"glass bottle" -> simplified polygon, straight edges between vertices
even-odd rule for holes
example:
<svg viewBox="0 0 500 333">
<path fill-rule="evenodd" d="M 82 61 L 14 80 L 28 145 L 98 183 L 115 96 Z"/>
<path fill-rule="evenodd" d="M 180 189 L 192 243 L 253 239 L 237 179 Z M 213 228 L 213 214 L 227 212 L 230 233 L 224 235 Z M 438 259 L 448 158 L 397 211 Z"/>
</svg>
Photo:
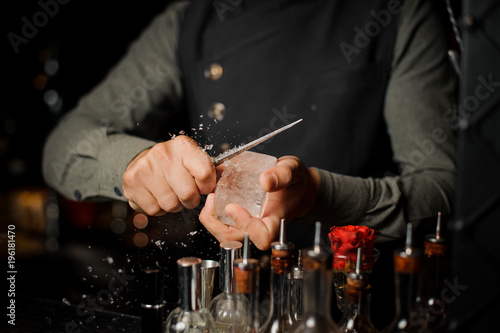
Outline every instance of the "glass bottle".
<svg viewBox="0 0 500 333">
<path fill-rule="evenodd" d="M 284 220 L 281 220 L 280 240 L 271 244 L 271 269 L 270 294 L 270 307 L 268 315 L 260 329 L 260 333 L 282 333 L 289 332 L 296 322 L 293 316 L 290 312 L 287 299 L 289 298 L 289 285 L 287 282 L 287 275 L 292 269 L 294 259 L 293 254 L 294 244 L 285 241 L 284 232 Z"/>
<path fill-rule="evenodd" d="M 420 311 L 421 286 L 423 266 L 423 253 L 420 249 L 412 248 L 412 224 L 408 222 L 407 229 L 406 244 L 405 248 L 394 251 L 395 292 L 396 310 L 395 318 L 384 331 L 385 333 L 402 332 L 408 333 L 413 332 L 417 332 L 421 333 L 428 332 L 425 316 L 422 316 Z"/>
<path fill-rule="evenodd" d="M 321 226 L 320 222 L 316 222 L 315 246 L 311 249 L 303 250 L 303 268 L 304 274 L 303 279 L 303 289 L 304 311 L 302 321 L 295 326 L 291 332 L 296 333 L 337 333 L 341 331 L 338 326 L 334 321 L 331 316 L 332 273 L 331 268 L 331 253 L 320 246 L 320 232 Z"/>
<path fill-rule="evenodd" d="M 234 260 L 240 257 L 240 251 L 243 246 L 241 242 L 235 241 L 230 241 L 220 243 L 220 254 L 219 281 L 221 293 L 214 297 L 210 304 L 209 309 L 215 321 L 217 332 L 222 333 L 240 333 L 244 332 L 249 322 L 249 300 L 242 295 L 235 292 L 234 287 Z"/>
<path fill-rule="evenodd" d="M 361 248 L 358 248 L 356 267 L 356 270 L 348 272 L 345 288 L 345 299 L 346 301 L 342 319 L 339 324 L 341 328 L 341 332 L 352 333 L 377 333 L 379 332 L 374 326 L 371 321 L 370 312 L 370 303 L 371 287 L 368 280 L 369 274 L 364 272 L 361 270 L 362 254 Z"/>
<path fill-rule="evenodd" d="M 180 302 L 179 306 L 171 312 L 167 318 L 165 325 L 165 333 L 213 333 L 217 332 L 213 318 L 207 309 L 201 307 L 201 287 L 200 268 L 202 259 L 193 257 L 184 257 L 177 261 L 180 298 Z"/>
<path fill-rule="evenodd" d="M 165 315 L 164 288 L 164 274 L 162 269 L 145 269 L 141 271 L 142 298 L 141 305 L 141 331 L 151 333 L 164 333 Z"/>
<path fill-rule="evenodd" d="M 293 267 L 292 271 L 290 274 L 290 288 L 291 312 L 297 322 L 302 321 L 303 311 L 303 274 L 302 259 L 301 250 L 299 250 L 298 255 L 297 265 Z"/>
<path fill-rule="evenodd" d="M 424 295 L 422 303 L 426 309 L 426 317 L 428 328 L 432 331 L 437 333 L 446 331 L 446 318 L 447 308 L 446 303 L 441 300 L 441 293 L 444 288 L 444 281 L 448 278 L 449 268 L 449 258 L 447 249 L 448 243 L 446 238 L 441 235 L 441 213 L 438 213 L 436 233 L 427 235 L 424 240 L 424 260 L 425 264 L 424 275 Z"/>
<path fill-rule="evenodd" d="M 243 295 L 249 300 L 249 318 L 247 327 L 244 333 L 258 333 L 260 325 L 259 318 L 259 297 L 258 293 L 259 289 L 259 279 L 260 265 L 257 259 L 250 258 L 249 249 L 249 244 L 248 235 L 245 235 L 244 248 L 242 258 L 235 259 L 234 263 L 235 285 L 235 291 L 239 294 Z"/>
</svg>

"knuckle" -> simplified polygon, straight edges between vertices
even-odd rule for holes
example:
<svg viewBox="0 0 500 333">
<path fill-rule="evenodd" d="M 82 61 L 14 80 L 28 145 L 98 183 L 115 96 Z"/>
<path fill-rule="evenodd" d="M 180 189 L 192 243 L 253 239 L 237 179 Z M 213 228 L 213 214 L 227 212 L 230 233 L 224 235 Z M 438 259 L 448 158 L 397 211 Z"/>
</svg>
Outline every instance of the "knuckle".
<svg viewBox="0 0 500 333">
<path fill-rule="evenodd" d="M 177 144 L 191 144 L 195 142 L 193 139 L 185 135 L 179 135 L 172 139 L 172 142 L 174 142 Z"/>
<path fill-rule="evenodd" d="M 127 171 L 123 174 L 122 181 L 123 179 L 123 184 L 132 186 L 135 182 L 135 173 L 131 171 Z"/>
<path fill-rule="evenodd" d="M 179 199 L 182 204 L 187 208 L 194 208 L 198 206 L 201 200 L 200 196 L 197 190 L 191 189 L 179 195 Z"/>
<path fill-rule="evenodd" d="M 156 145 L 151 149 L 152 157 L 151 161 L 143 161 L 149 164 L 151 162 L 151 168 L 153 168 L 155 164 L 159 163 L 164 167 L 168 168 L 178 162 L 178 158 L 176 158 L 176 153 L 178 150 L 173 147 L 173 148 L 165 143 L 161 143 Z"/>
<path fill-rule="evenodd" d="M 153 216 L 160 212 L 161 209 L 159 207 L 149 206 L 151 207 L 143 208 L 141 209 L 147 214 L 151 216 Z"/>
<path fill-rule="evenodd" d="M 209 167 L 205 167 L 201 168 L 197 176 L 198 179 L 203 181 L 211 179 L 214 173 L 214 169 L 213 165 Z"/>
<path fill-rule="evenodd" d="M 215 169 L 212 164 L 211 166 L 205 168 L 201 168 L 199 172 L 196 176 L 196 180 L 202 184 L 209 186 L 211 185 L 215 185 L 216 176 L 215 175 Z"/>
<path fill-rule="evenodd" d="M 179 210 L 179 205 L 180 205 L 179 201 L 176 196 L 171 195 L 173 196 L 168 196 L 164 198 L 158 200 L 158 204 L 160 209 L 166 212 L 175 212 Z"/>
<path fill-rule="evenodd" d="M 257 248 L 263 251 L 269 249 L 271 247 L 271 243 L 270 239 L 266 238 L 267 239 L 264 239 L 257 241 L 255 245 L 257 246 Z"/>
<path fill-rule="evenodd" d="M 160 207 L 156 203 L 152 202 L 135 202 L 136 208 L 133 209 L 137 211 L 143 212 L 151 216 L 152 216 L 156 215 L 162 211 Z M 140 209 L 135 209 L 138 208 Z"/>
<path fill-rule="evenodd" d="M 165 143 L 161 143 L 154 145 L 150 150 L 154 157 L 163 157 L 168 156 L 168 151 L 167 144 Z"/>
<path fill-rule="evenodd" d="M 291 167 L 287 165 L 288 166 L 284 166 L 281 171 L 281 177 L 285 183 L 287 183 L 291 181 L 293 177 L 293 171 Z"/>
</svg>

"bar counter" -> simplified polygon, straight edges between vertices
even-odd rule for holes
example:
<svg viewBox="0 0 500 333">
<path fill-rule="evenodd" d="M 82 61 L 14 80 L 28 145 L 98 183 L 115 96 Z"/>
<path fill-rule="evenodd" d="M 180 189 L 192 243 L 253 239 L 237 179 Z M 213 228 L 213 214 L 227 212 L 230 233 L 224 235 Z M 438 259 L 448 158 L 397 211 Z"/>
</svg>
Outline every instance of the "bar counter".
<svg viewBox="0 0 500 333">
<path fill-rule="evenodd" d="M 165 316 L 177 306 L 179 302 L 176 260 L 182 257 L 195 256 L 204 259 L 219 260 L 219 243 L 204 228 L 200 223 L 188 222 L 192 216 L 187 216 L 187 212 L 176 214 L 177 218 L 147 217 L 132 211 L 125 203 L 117 202 L 92 203 L 72 202 L 59 197 L 51 203 L 58 204 L 58 221 L 51 221 L 50 216 L 45 218 L 45 230 L 38 234 L 20 216 L 11 222 L 16 228 L 15 326 L 8 325 L 5 321 L 8 332 L 141 332 L 141 302 L 144 290 L 141 275 L 142 269 L 164 269 L 164 284 Z M 390 248 L 379 247 L 381 255 L 373 273 L 372 318 L 377 327 L 384 327 L 392 318 L 394 311 L 392 257 Z M 259 251 L 253 247 L 251 256 L 259 260 L 261 266 L 259 287 L 261 315 L 265 315 L 269 309 L 270 251 Z M 337 322 L 341 317 L 341 312 L 332 303 L 333 317 Z M 300 235 L 302 240 L 313 241 L 313 234 L 308 235 L 305 229 Z M 213 296 L 221 292 L 216 277 Z M 42 190 L 41 194 L 50 205 L 50 194 Z M 309 244 L 295 243 L 295 250 L 303 248 Z M 120 229 L 115 226 L 120 220 L 124 227 Z M 58 225 L 56 230 L 52 229 L 51 223 Z"/>
</svg>

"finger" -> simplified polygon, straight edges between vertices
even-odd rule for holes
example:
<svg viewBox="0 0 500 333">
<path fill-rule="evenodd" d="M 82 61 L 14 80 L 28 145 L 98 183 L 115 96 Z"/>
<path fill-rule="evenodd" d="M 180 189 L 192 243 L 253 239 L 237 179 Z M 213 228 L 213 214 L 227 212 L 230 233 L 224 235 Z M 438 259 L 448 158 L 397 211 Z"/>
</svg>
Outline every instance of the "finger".
<svg viewBox="0 0 500 333">
<path fill-rule="evenodd" d="M 144 212 L 140 207 L 139 205 L 138 205 L 134 202 L 130 200 L 128 202 L 131 208 L 136 211 L 141 213 L 145 213 Z"/>
<path fill-rule="evenodd" d="M 164 207 L 169 204 L 173 204 L 167 192 L 169 189 L 177 196 L 180 205 L 177 209 L 166 208 L 170 211 L 177 211 L 184 207 L 190 209 L 197 207 L 201 201 L 200 192 L 204 194 L 209 187 L 209 193 L 215 186 L 215 169 L 211 161 L 192 138 L 184 136 L 179 136 L 164 143 L 155 145 L 152 149 L 152 174 L 161 174 L 168 186 L 168 190 L 160 188 L 158 188 L 158 184 L 147 184 L 155 188 L 152 192 L 155 195 L 162 198 L 160 205 Z M 203 184 L 213 182 L 210 186 Z M 161 181 L 157 176 L 156 182 Z M 209 159 L 210 163 L 205 162 Z"/>
<path fill-rule="evenodd" d="M 150 215 L 155 216 L 159 216 L 163 215 L 167 212 L 180 212 L 184 207 L 181 203 L 176 193 L 175 193 L 163 175 L 158 177 L 150 177 L 146 178 L 141 187 L 135 189 L 133 201 L 137 204 Z"/>
<path fill-rule="evenodd" d="M 302 172 L 303 167 L 301 162 L 298 158 L 291 156 L 286 156 L 279 159 L 276 166 L 261 173 L 259 180 L 261 187 L 268 192 L 278 191 L 301 181 L 303 177 Z"/>
<path fill-rule="evenodd" d="M 225 209 L 226 213 L 232 218 L 238 228 L 249 236 L 249 239 L 253 242 L 255 246 L 261 250 L 265 250 L 269 248 L 272 241 L 276 239 L 279 227 L 279 220 L 276 216 L 263 218 L 262 220 L 252 216 L 242 207 L 236 204 L 228 204 Z"/>
<path fill-rule="evenodd" d="M 182 150 L 182 164 L 194 178 L 197 188 L 201 194 L 207 194 L 213 191 L 216 184 L 216 174 L 215 167 L 212 160 L 208 154 L 204 151 L 201 148 L 193 139 L 185 136 L 180 136 L 175 138 L 179 144 L 177 148 Z"/>
<path fill-rule="evenodd" d="M 163 215 L 167 212 L 161 208 L 156 199 L 149 191 L 144 188 L 137 188 L 134 192 L 129 198 L 129 203 L 134 210 L 145 213 L 151 216 L 159 216 Z"/>
<path fill-rule="evenodd" d="M 216 167 L 216 182 L 218 182 L 223 172 L 226 170 L 227 166 L 225 163 L 222 164 Z"/>
<path fill-rule="evenodd" d="M 177 165 L 169 170 L 164 170 L 165 174 L 164 175 L 167 181 L 166 182 L 169 186 L 171 193 L 175 194 L 175 199 L 178 203 L 186 208 L 191 209 L 196 208 L 200 204 L 201 198 L 200 194 L 199 189 L 195 180 L 188 170 L 187 170 L 181 165 Z M 169 199 L 172 200 L 173 198 Z"/>
<path fill-rule="evenodd" d="M 244 233 L 236 227 L 225 224 L 219 220 L 214 216 L 214 193 L 208 195 L 206 200 L 205 205 L 200 213 L 199 217 L 200 221 L 205 227 L 219 242 L 233 240 L 239 240 L 241 241 L 244 237 Z"/>
</svg>

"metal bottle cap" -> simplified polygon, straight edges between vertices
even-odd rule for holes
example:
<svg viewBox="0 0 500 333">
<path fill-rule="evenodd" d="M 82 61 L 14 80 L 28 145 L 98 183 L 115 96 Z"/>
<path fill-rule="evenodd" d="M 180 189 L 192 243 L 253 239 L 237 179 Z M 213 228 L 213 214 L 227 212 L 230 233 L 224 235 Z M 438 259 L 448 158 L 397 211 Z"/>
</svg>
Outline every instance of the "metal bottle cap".
<svg viewBox="0 0 500 333">
<path fill-rule="evenodd" d="M 192 257 L 184 257 L 177 260 L 178 270 L 178 275 L 180 295 L 180 305 L 182 309 L 188 311 L 201 309 L 201 276 L 200 269 L 202 261 L 200 258 Z"/>
<path fill-rule="evenodd" d="M 347 273 L 347 280 L 349 285 L 356 286 L 360 286 L 364 285 L 368 283 L 368 276 L 369 276 L 366 272 L 362 271 L 362 247 L 358 247 L 357 249 L 356 266 L 355 270 Z"/>
<path fill-rule="evenodd" d="M 436 227 L 436 233 L 434 234 L 427 235 L 425 236 L 425 240 L 426 242 L 437 243 L 446 243 L 447 239 L 442 235 L 441 228 L 442 230 L 441 223 L 441 216 L 442 216 L 441 212 L 438 212 L 437 222 Z"/>
<path fill-rule="evenodd" d="M 404 248 L 395 250 L 393 257 L 394 263 L 394 269 L 396 273 L 412 274 L 420 272 L 422 269 L 422 258 L 423 252 L 420 248 L 415 248 L 412 243 L 413 231 L 412 223 L 408 223 L 407 228 L 406 243 Z"/>
<path fill-rule="evenodd" d="M 279 251 L 292 251 L 294 248 L 294 244 L 291 243 L 286 241 L 285 224 L 285 220 L 281 218 L 280 225 L 280 229 L 279 240 L 275 242 L 271 243 L 271 245 L 273 252 L 280 253 Z"/>
<path fill-rule="evenodd" d="M 302 280 L 303 278 L 303 269 L 299 267 L 293 267 L 293 268 L 290 274 L 290 278 L 296 280 Z"/>
<path fill-rule="evenodd" d="M 221 291 L 228 293 L 233 293 L 234 289 L 234 269 L 233 267 L 235 259 L 240 258 L 240 251 L 243 246 L 242 242 L 234 241 L 230 241 L 226 242 L 222 242 L 220 245 L 220 259 L 219 278 L 219 282 Z"/>
</svg>

